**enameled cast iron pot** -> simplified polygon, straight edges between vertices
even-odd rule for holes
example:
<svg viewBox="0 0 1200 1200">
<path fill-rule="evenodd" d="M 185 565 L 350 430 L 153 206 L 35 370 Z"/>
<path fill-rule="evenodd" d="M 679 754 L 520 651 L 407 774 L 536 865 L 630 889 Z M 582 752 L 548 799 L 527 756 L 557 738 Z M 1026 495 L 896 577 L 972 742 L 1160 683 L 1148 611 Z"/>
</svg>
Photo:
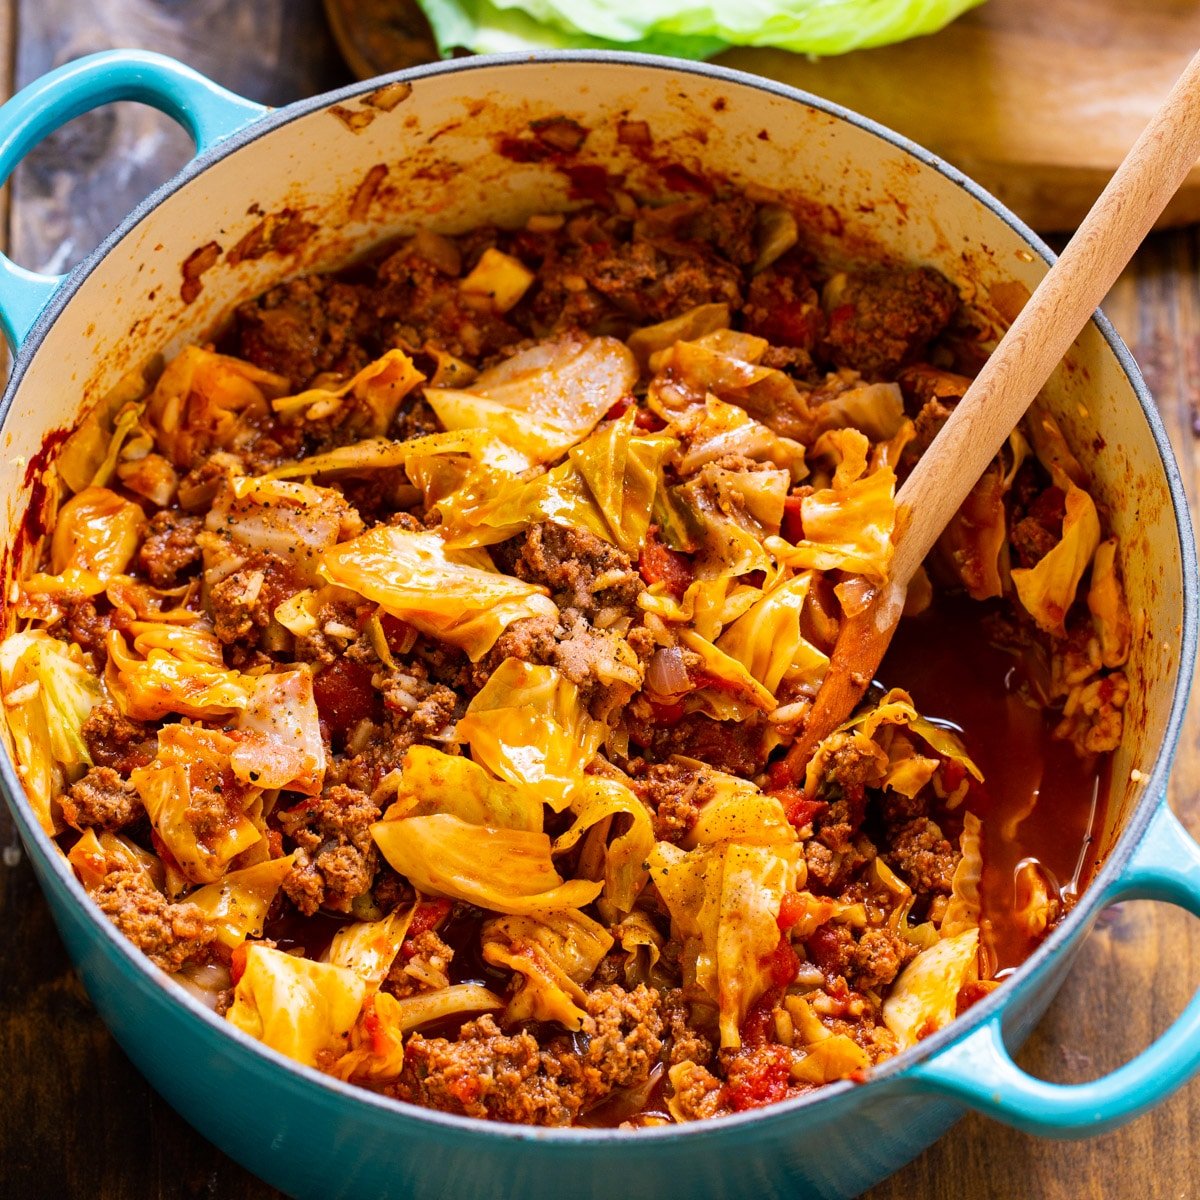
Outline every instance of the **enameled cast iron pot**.
<svg viewBox="0 0 1200 1200">
<path fill-rule="evenodd" d="M 462 60 L 401 73 L 272 112 L 230 94 L 175 62 L 142 52 L 113 52 L 77 61 L 49 74 L 0 108 L 0 183 L 36 141 L 73 117 L 110 100 L 139 100 L 163 109 L 191 132 L 198 155 L 66 279 L 41 278 L 0 258 L 0 316 L 17 358 L 3 406 L 0 503 L 11 575 L 29 550 L 17 533 L 54 442 L 130 368 L 201 336 L 235 303 L 300 270 L 339 261 L 379 240 L 429 225 L 452 233 L 485 220 L 512 222 L 569 202 L 570 181 L 553 162 L 515 162 L 497 147 L 536 118 L 566 113 L 591 131 L 578 157 L 652 186 L 659 176 L 617 139 L 620 119 L 648 120 L 660 158 L 803 199 L 804 218 L 835 253 L 870 246 L 941 269 L 998 322 L 1045 271 L 1049 250 L 1006 209 L 936 157 L 861 117 L 789 88 L 709 66 L 628 55 L 578 53 Z M 1060 1137 L 1098 1133 L 1138 1114 L 1184 1083 L 1200 1066 L 1200 996 L 1156 1043 L 1127 1066 L 1093 1083 L 1057 1087 L 1028 1077 L 1010 1058 L 1047 1006 L 1097 915 L 1114 901 L 1145 896 L 1200 912 L 1200 851 L 1164 804 L 1166 781 L 1187 696 L 1197 637 L 1197 561 L 1183 489 L 1164 431 L 1132 359 L 1104 319 L 1096 317 L 1046 391 L 1116 530 L 1136 630 L 1126 737 L 1116 756 L 1103 867 L 1069 917 L 1011 979 L 957 1022 L 874 1072 L 865 1084 L 842 1082 L 792 1102 L 710 1123 L 640 1131 L 524 1129 L 441 1115 L 381 1099 L 289 1062 L 225 1024 L 149 964 L 91 905 L 63 857 L 33 821 L 7 753 L 0 761 L 3 789 L 66 944 L 100 1013 L 142 1073 L 194 1126 L 255 1173 L 296 1197 L 654 1198 L 852 1196 L 915 1156 L 970 1107 L 1030 1131 Z M 309 221 L 307 236 L 271 246 L 270 229 Z M 262 221 L 257 256 L 228 253 Z"/>
</svg>

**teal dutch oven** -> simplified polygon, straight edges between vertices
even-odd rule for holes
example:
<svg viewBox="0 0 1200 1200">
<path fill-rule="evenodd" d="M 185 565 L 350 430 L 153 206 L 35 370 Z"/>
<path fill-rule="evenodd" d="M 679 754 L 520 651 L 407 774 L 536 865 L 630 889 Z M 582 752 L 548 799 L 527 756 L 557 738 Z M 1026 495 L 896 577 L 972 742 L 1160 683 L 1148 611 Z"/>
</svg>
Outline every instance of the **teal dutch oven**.
<svg viewBox="0 0 1200 1200">
<path fill-rule="evenodd" d="M 37 142 L 70 119 L 112 100 L 148 102 L 183 124 L 197 155 L 66 278 L 41 277 L 0 258 L 0 315 L 16 359 L 3 407 L 0 512 L 8 530 L 6 572 L 19 573 L 30 546 L 20 531 L 63 434 L 127 372 L 206 334 L 235 303 L 296 272 L 342 262 L 375 243 L 428 225 L 453 233 L 485 220 L 506 223 L 570 203 L 570 181 L 550 163 L 511 161 L 498 148 L 535 118 L 566 113 L 587 129 L 586 157 L 637 184 L 643 165 L 617 135 L 622 118 L 648 121 L 660 156 L 797 200 L 810 233 L 833 258 L 850 245 L 934 265 L 955 280 L 984 318 L 1003 323 L 1005 299 L 1034 286 L 1052 257 L 1044 244 L 1003 206 L 935 156 L 855 114 L 789 88 L 715 67 L 639 56 L 580 52 L 460 60 L 401 73 L 273 111 L 236 97 L 172 60 L 136 51 L 82 58 L 47 75 L 0 108 L 0 182 Z M 144 960 L 90 904 L 67 863 L 30 815 L 10 756 L 0 761 L 4 792 L 68 949 L 98 1010 L 139 1070 L 192 1125 L 253 1172 L 296 1197 L 640 1198 L 845 1197 L 858 1193 L 926 1148 L 969 1108 L 1037 1134 L 1062 1138 L 1098 1134 L 1138 1115 L 1184 1083 L 1200 1068 L 1200 996 L 1159 1040 L 1126 1066 L 1095 1082 L 1061 1087 L 1029 1077 L 1011 1058 L 1050 1002 L 1098 914 L 1117 901 L 1150 897 L 1200 914 L 1200 850 L 1165 805 L 1166 783 L 1189 688 L 1197 631 L 1197 566 L 1185 496 L 1166 436 L 1132 358 L 1101 315 L 1095 316 L 1044 393 L 1089 473 L 1121 545 L 1131 608 L 1137 615 L 1126 738 L 1115 759 L 1102 866 L 1079 902 L 1036 953 L 996 991 L 947 1028 L 856 1082 L 841 1082 L 794 1101 L 712 1122 L 637 1131 L 508 1127 L 428 1112 L 375 1096 L 285 1060 L 232 1028 Z M 268 230 L 284 225 L 304 236 L 272 240 Z"/>
</svg>

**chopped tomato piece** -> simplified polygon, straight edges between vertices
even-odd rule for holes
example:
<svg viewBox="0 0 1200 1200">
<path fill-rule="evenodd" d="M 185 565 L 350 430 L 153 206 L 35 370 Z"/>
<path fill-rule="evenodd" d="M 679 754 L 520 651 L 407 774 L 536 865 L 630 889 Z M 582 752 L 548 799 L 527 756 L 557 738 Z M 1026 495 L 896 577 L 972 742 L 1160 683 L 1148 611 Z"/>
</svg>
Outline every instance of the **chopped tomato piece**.
<svg viewBox="0 0 1200 1200">
<path fill-rule="evenodd" d="M 447 898 L 438 898 L 420 903 L 413 916 L 401 948 L 402 957 L 411 958 L 416 952 L 415 941 L 421 934 L 437 928 L 449 914 L 453 903 Z"/>
<path fill-rule="evenodd" d="M 344 735 L 361 720 L 376 715 L 379 697 L 372 685 L 372 670 L 365 665 L 343 658 L 337 660 L 314 676 L 313 687 L 314 697 L 321 720 L 325 723 L 331 735 Z"/>
<path fill-rule="evenodd" d="M 781 931 L 786 931 L 792 928 L 803 914 L 805 909 L 805 903 L 797 892 L 786 892 L 783 897 L 778 918 L 778 924 Z"/>
<path fill-rule="evenodd" d="M 230 975 L 232 984 L 236 986 L 244 974 L 247 964 L 246 960 L 250 943 L 242 942 L 233 949 L 230 960 Z"/>
<path fill-rule="evenodd" d="M 658 725 L 673 726 L 681 720 L 685 713 L 684 705 L 680 702 L 672 703 L 664 703 L 650 702 L 653 723 Z"/>
<path fill-rule="evenodd" d="M 637 402 L 632 395 L 627 393 L 619 398 L 610 408 L 605 414 L 604 420 L 616 420 L 623 416 L 627 410 Z"/>
<path fill-rule="evenodd" d="M 648 409 L 639 407 L 634 418 L 634 424 L 638 429 L 648 432 L 658 432 L 667 427 L 666 423 L 656 414 Z"/>
<path fill-rule="evenodd" d="M 647 585 L 662 583 L 672 595 L 681 600 L 688 586 L 693 582 L 694 576 L 691 564 L 687 557 L 664 546 L 658 539 L 658 526 L 651 525 L 639 557 L 639 572 Z"/>
<path fill-rule="evenodd" d="M 808 798 L 802 789 L 789 783 L 782 786 L 771 787 L 770 794 L 778 798 L 784 809 L 787 819 L 795 828 L 801 829 L 810 824 L 814 818 L 824 812 L 828 807 L 828 803 Z"/>
<path fill-rule="evenodd" d="M 784 988 L 795 981 L 799 968 L 799 958 L 785 934 L 780 939 L 779 943 L 771 957 L 770 964 L 770 976 L 774 985 L 780 988 Z"/>
<path fill-rule="evenodd" d="M 804 539 L 804 532 L 801 507 L 803 496 L 791 495 L 785 499 L 781 531 L 782 536 L 791 543 L 797 543 Z"/>
</svg>

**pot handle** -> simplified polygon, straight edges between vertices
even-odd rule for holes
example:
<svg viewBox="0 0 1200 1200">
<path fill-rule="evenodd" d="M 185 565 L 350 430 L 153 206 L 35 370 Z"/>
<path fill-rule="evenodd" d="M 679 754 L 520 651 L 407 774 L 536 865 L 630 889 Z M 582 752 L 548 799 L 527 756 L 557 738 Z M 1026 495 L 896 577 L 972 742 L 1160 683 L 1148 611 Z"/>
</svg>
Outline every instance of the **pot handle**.
<svg viewBox="0 0 1200 1200">
<path fill-rule="evenodd" d="M 165 56 L 143 50 L 115 50 L 96 53 L 64 64 L 24 88 L 0 107 L 0 185 L 6 182 L 25 155 L 43 139 L 74 118 L 107 103 L 126 100 L 147 103 L 170 116 L 189 132 L 198 156 L 223 139 L 261 117 L 267 108 L 231 93 L 185 65 Z M 64 277 L 30 272 L 0 253 L 0 326 L 15 354 Z"/>
<path fill-rule="evenodd" d="M 1015 1064 L 1005 1045 L 999 1014 L 910 1073 L 921 1089 L 952 1097 L 987 1115 L 1030 1133 L 1061 1138 L 1091 1136 L 1107 1131 L 1145 1112 L 1189 1080 L 1200 1068 L 1200 995 L 1199 991 L 1167 1031 L 1129 1063 L 1095 1081 L 1069 1085 L 1054 1084 L 1032 1077 Z M 1127 899 L 1152 899 L 1173 903 L 1200 917 L 1200 848 L 1164 802 L 1156 813 L 1121 877 L 1104 893 L 1103 906 Z"/>
</svg>

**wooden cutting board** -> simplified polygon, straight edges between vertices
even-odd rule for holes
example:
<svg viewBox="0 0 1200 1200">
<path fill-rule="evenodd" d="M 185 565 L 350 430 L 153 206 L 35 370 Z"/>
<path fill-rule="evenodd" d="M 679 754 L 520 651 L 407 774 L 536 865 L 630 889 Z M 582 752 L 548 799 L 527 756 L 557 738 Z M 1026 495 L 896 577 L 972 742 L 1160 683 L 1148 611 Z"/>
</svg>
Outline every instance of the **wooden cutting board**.
<svg viewBox="0 0 1200 1200">
<path fill-rule="evenodd" d="M 935 35 L 821 61 L 771 49 L 734 49 L 715 61 L 795 85 L 874 118 L 943 156 L 991 191 L 1041 231 L 1073 230 L 1196 49 L 1200 47 L 1200 0 L 988 0 Z M 1200 167 L 1196 168 L 1159 225 L 1180 225 L 1200 220 Z"/>
<path fill-rule="evenodd" d="M 734 49 L 715 61 L 792 84 L 866 114 L 940 154 L 997 195 L 1040 231 L 1073 230 L 1200 42 L 1200 0 L 988 0 L 937 34 L 899 44 L 820 60 L 771 49 Z M 416 0 L 324 0 L 333 33 L 352 68 L 363 77 L 430 60 L 436 52 Z M 1159 224 L 1178 225 L 1200 220 L 1200 169 L 1196 170 Z"/>
</svg>

